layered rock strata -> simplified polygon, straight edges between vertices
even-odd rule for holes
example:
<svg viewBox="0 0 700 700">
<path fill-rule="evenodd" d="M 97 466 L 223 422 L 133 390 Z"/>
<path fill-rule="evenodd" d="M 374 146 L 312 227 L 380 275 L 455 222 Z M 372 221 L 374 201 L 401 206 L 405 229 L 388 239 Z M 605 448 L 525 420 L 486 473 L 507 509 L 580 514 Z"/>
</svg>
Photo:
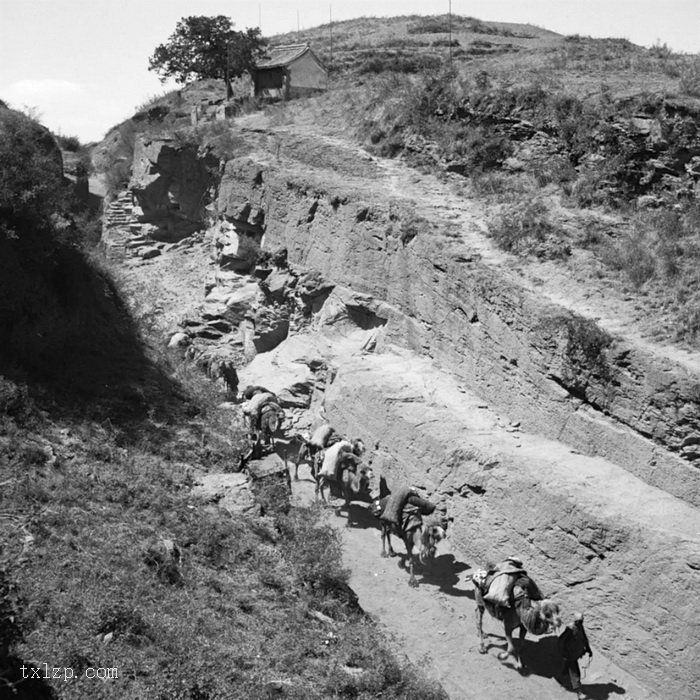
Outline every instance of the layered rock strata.
<svg viewBox="0 0 700 700">
<path fill-rule="evenodd" d="M 700 690 L 700 675 L 695 664 L 700 650 L 699 602 L 694 594 L 700 583 L 700 514 L 694 507 L 655 488 L 606 459 L 574 453 L 564 444 L 520 431 L 486 408 L 482 401 L 424 359 L 387 353 L 360 356 L 343 364 L 325 397 L 326 417 L 351 435 L 361 436 L 374 447 L 373 466 L 392 484 L 409 483 L 417 486 L 436 502 L 448 505 L 451 544 L 476 568 L 514 553 L 522 558 L 547 594 L 559 602 L 566 616 L 574 610 L 584 612 L 593 646 L 665 697 L 693 698 Z"/>
<path fill-rule="evenodd" d="M 528 430 L 565 442 L 583 453 L 607 458 L 649 483 L 695 504 L 700 502 L 700 369 L 639 348 L 599 328 L 595 323 L 547 301 L 519 285 L 507 271 L 490 265 L 444 222 L 416 214 L 414 202 L 377 190 L 370 199 L 365 178 L 345 176 L 343 189 L 333 176 L 312 170 L 303 181 L 283 162 L 278 165 L 246 158 L 228 164 L 217 204 L 220 211 L 264 211 L 265 231 L 263 242 L 267 248 L 287 247 L 290 263 L 316 270 L 327 279 L 382 302 L 387 309 L 385 338 L 436 360 L 486 400 Z"/>
<path fill-rule="evenodd" d="M 568 608 L 586 612 L 595 645 L 658 692 L 684 698 L 696 697 L 700 686 L 696 665 L 700 544 L 697 506 L 700 500 L 700 371 L 691 361 L 683 362 L 617 335 L 527 289 L 508 268 L 490 263 L 473 231 L 455 228 L 440 209 L 402 191 L 375 163 L 348 152 L 338 157 L 332 146 L 261 135 L 258 155 L 228 162 L 215 204 L 220 222 L 212 235 L 214 259 L 237 283 L 208 286 L 209 317 L 202 319 L 221 348 L 228 337 L 240 363 L 257 356 L 246 376 L 258 367 L 260 383 L 274 383 L 287 408 L 303 410 L 325 404 L 325 415 L 343 432 L 360 435 L 372 446 L 372 463 L 392 480 L 412 482 L 445 504 L 453 520 L 451 536 L 468 561 L 478 565 L 514 552 L 526 559 L 533 575 Z M 269 251 L 284 247 L 292 273 L 281 267 L 269 272 L 260 286 L 239 276 L 250 271 L 259 244 Z M 293 335 L 299 324 L 289 315 L 280 325 L 276 309 L 286 309 L 334 329 L 334 334 Z M 271 313 L 271 336 L 258 332 Z M 353 357 L 340 352 L 345 342 Z"/>
</svg>

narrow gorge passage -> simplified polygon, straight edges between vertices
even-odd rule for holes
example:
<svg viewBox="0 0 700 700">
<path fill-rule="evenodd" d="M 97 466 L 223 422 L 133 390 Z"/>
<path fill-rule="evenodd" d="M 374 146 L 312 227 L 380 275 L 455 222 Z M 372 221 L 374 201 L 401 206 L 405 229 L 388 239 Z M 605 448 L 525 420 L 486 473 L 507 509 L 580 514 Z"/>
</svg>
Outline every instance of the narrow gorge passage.
<svg viewBox="0 0 700 700">
<path fill-rule="evenodd" d="M 471 557 L 456 549 L 450 539 L 440 544 L 435 562 L 418 576 L 420 584 L 418 590 L 407 586 L 408 574 L 400 565 L 401 556 L 385 559 L 381 557 L 380 530 L 364 504 L 351 504 L 350 514 L 355 526 L 347 528 L 348 516 L 338 499 L 328 509 L 329 524 L 343 532 L 344 561 L 351 571 L 350 584 L 359 597 L 360 604 L 389 634 L 397 651 L 441 683 L 452 700 L 478 700 L 485 698 L 564 700 L 574 695 L 553 676 L 561 678 L 554 636 L 527 639 L 522 657 L 529 670 L 521 676 L 510 661 L 502 663 L 496 655 L 506 647 L 501 622 L 485 617 L 484 626 L 489 651 L 485 656 L 479 653 L 474 614 L 475 606 L 470 573 L 481 565 Z M 594 647 L 594 656 L 582 679 L 586 698 L 601 700 L 617 695 L 634 700 L 650 700 L 657 696 L 642 687 L 639 682 L 607 659 Z M 292 484 L 294 502 L 307 505 L 314 500 L 314 485 L 308 468 L 304 464 L 300 469 L 300 479 Z M 405 553 L 403 545 L 395 541 L 394 546 L 399 556 Z"/>
<path fill-rule="evenodd" d="M 322 416 L 343 434 L 364 439 L 374 466 L 392 483 L 411 483 L 445 506 L 452 521 L 447 550 L 463 568 L 451 585 L 467 599 L 469 571 L 515 553 L 542 588 L 568 610 L 584 612 L 598 663 L 607 658 L 593 691 L 603 698 L 623 688 L 630 697 L 695 697 L 699 644 L 696 591 L 700 564 L 700 475 L 695 448 L 697 378 L 691 363 L 674 363 L 667 355 L 633 347 L 630 338 L 614 338 L 588 318 L 576 316 L 529 280 L 524 262 L 493 250 L 469 201 L 444 191 L 447 185 L 398 163 L 372 158 L 355 146 L 290 127 L 254 130 L 247 118 L 244 134 L 253 149 L 227 163 L 215 205 L 221 219 L 190 252 L 214 249 L 205 299 L 186 331 L 201 344 L 216 336 L 216 349 L 231 352 L 241 384 L 262 384 L 277 394 L 296 417 L 289 430 L 303 430 Z M 390 565 L 367 566 L 367 556 L 379 543 L 360 539 L 352 569 L 359 591 L 388 580 L 379 614 L 396 633 L 411 632 L 401 600 L 414 594 Z M 436 657 L 446 677 L 462 668 L 456 637 L 475 641 L 472 603 L 465 618 L 448 605 L 446 623 L 438 627 L 450 641 Z M 245 231 L 265 221 L 260 246 L 268 253 L 285 250 L 284 266 L 267 265 L 257 277 L 224 266 L 241 260 L 254 242 Z M 173 246 L 146 264 L 156 271 L 186 252 Z M 405 643 L 427 654 L 431 646 L 416 640 Z M 426 618 L 418 627 L 423 638 L 431 623 Z M 487 630 L 498 633 L 498 625 L 488 619 Z M 486 689 L 492 681 L 488 673 L 480 681 Z M 362 537 L 379 539 L 371 528 Z M 470 685 L 458 682 L 455 693 Z"/>
<path fill-rule="evenodd" d="M 533 673 L 524 677 L 495 657 L 504 642 L 500 623 L 488 617 L 484 625 L 493 646 L 487 656 L 479 655 L 470 574 L 487 563 L 514 553 L 524 557 L 528 571 L 569 616 L 574 610 L 584 612 L 595 656 L 584 682 L 591 699 L 620 693 L 636 699 L 659 697 L 642 679 L 624 670 L 610 656 L 630 655 L 638 664 L 655 640 L 634 629 L 615 596 L 615 570 L 606 569 L 605 558 L 643 557 L 643 550 L 619 543 L 642 531 L 647 543 L 674 533 L 674 539 L 665 541 L 678 552 L 698 524 L 691 507 L 683 504 L 678 511 L 666 506 L 680 504 L 665 494 L 659 509 L 649 487 L 614 465 L 574 454 L 567 446 L 518 430 L 428 361 L 397 349 L 376 354 L 363 351 L 369 332 L 295 335 L 272 352 L 259 356 L 243 371 L 244 382 L 266 381 L 269 388 L 283 392 L 285 387 L 300 385 L 304 363 L 319 363 L 320 350 L 338 371 L 323 396 L 315 396 L 311 411 L 293 412 L 291 432 L 326 417 L 346 435 L 366 439 L 373 469 L 393 483 L 414 483 L 453 518 L 446 542 L 440 544 L 435 568 L 426 570 L 419 590 L 408 588 L 408 576 L 395 559 L 381 559 L 380 531 L 363 504 L 352 504 L 350 514 L 357 527 L 346 528 L 347 516 L 337 500 L 329 522 L 344 531 L 345 560 L 351 571 L 351 584 L 365 610 L 377 618 L 395 638 L 399 649 L 441 681 L 452 698 L 499 697 L 511 692 L 515 698 L 566 698 L 569 692 L 553 678 L 559 670 L 553 638 L 528 639 L 524 651 Z M 314 497 L 308 468 L 302 464 L 300 481 L 292 483 L 293 495 L 300 503 L 310 503 Z M 636 519 L 607 491 L 623 492 L 644 511 Z M 593 554 L 606 537 L 591 538 L 590 532 L 609 529 L 610 550 Z M 651 516 L 666 521 L 659 530 L 645 521 Z M 649 677 L 661 685 L 665 671 L 661 668 Z"/>
</svg>

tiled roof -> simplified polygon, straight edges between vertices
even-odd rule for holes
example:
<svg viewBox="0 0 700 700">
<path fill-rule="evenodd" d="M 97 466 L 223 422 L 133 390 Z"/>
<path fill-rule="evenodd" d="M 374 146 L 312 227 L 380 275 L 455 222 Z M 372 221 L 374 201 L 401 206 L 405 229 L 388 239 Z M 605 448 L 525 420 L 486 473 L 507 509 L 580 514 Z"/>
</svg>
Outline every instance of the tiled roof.
<svg viewBox="0 0 700 700">
<path fill-rule="evenodd" d="M 256 65 L 257 68 L 269 68 L 285 66 L 303 55 L 306 51 L 310 50 L 309 44 L 291 44 L 282 46 L 270 47 L 268 50 L 268 57 L 257 62 Z"/>
</svg>

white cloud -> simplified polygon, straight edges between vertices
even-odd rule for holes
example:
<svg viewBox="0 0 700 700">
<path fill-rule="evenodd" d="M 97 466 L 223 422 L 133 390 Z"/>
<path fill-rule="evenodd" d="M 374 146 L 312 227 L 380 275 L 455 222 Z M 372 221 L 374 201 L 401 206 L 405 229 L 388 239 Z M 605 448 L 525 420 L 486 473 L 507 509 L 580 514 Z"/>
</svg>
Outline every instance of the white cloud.
<svg viewBox="0 0 700 700">
<path fill-rule="evenodd" d="M 4 97 L 9 101 L 16 104 L 40 100 L 47 100 L 51 101 L 65 97 L 79 95 L 85 92 L 83 86 L 78 83 L 66 80 L 52 79 L 25 79 L 11 84 L 2 91 Z"/>
<path fill-rule="evenodd" d="M 123 85 L 113 83 L 82 83 L 57 79 L 26 79 L 14 82 L 5 87 L 0 83 L 0 98 L 11 107 L 28 113 L 55 133 L 76 136 L 84 143 L 101 140 L 107 130 L 132 115 L 137 105 L 146 101 L 151 96 L 163 93 L 168 85 L 163 86 L 150 73 L 145 85 L 134 80 Z"/>
<path fill-rule="evenodd" d="M 10 84 L 5 88 L 0 88 L 0 98 L 14 108 L 26 111 L 54 132 L 66 135 L 79 135 L 82 140 L 86 124 L 94 110 L 93 100 L 89 90 L 79 83 L 67 80 L 55 79 L 24 79 Z"/>
</svg>

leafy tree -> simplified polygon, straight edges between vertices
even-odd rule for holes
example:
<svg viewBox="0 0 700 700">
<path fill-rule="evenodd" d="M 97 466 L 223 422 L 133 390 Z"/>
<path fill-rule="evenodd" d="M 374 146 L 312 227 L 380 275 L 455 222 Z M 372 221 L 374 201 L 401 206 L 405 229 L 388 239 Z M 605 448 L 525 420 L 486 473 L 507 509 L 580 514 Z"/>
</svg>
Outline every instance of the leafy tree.
<svg viewBox="0 0 700 700">
<path fill-rule="evenodd" d="M 231 20 L 223 15 L 213 17 L 201 16 L 193 16 L 182 18 L 178 23 L 175 30 L 166 43 L 158 46 L 149 60 L 149 69 L 158 73 L 162 82 L 170 77 L 183 84 L 189 80 L 211 78 L 225 80 L 227 87 L 227 97 L 232 97 L 231 79 L 248 72 L 252 73 L 256 60 L 264 55 L 266 40 L 262 38 L 259 28 L 248 29 L 244 32 L 234 30 Z"/>
</svg>

